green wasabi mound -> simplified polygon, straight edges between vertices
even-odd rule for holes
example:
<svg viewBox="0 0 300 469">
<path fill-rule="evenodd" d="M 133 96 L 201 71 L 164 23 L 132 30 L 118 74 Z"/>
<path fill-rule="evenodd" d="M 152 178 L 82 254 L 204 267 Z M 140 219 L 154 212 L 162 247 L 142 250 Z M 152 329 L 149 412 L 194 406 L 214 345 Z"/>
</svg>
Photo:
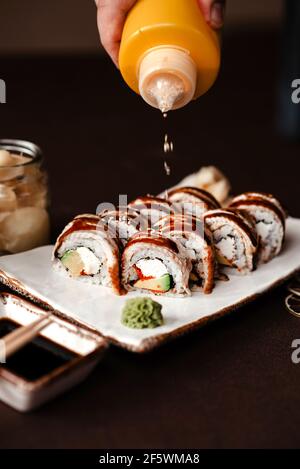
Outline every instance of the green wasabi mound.
<svg viewBox="0 0 300 469">
<path fill-rule="evenodd" d="M 158 327 L 164 324 L 163 317 L 161 313 L 162 307 L 163 306 L 149 298 L 144 298 L 140 297 L 127 300 L 125 305 L 123 309 L 121 321 L 124 326 L 135 329 L 154 328 Z"/>
</svg>

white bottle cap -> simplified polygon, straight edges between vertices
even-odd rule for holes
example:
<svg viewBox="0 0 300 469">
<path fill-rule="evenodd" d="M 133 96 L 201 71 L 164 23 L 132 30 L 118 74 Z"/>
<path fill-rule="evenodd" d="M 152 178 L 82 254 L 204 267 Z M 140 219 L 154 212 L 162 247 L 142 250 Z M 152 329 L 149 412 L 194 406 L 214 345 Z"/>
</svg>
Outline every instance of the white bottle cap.
<svg viewBox="0 0 300 469">
<path fill-rule="evenodd" d="M 184 106 L 192 100 L 195 94 L 197 79 L 197 68 L 191 56 L 185 51 L 175 47 L 168 46 L 164 47 L 160 47 L 150 50 L 143 58 L 140 64 L 139 71 L 139 91 L 144 100 L 153 107 L 158 108 L 163 112 L 180 108 Z"/>
</svg>

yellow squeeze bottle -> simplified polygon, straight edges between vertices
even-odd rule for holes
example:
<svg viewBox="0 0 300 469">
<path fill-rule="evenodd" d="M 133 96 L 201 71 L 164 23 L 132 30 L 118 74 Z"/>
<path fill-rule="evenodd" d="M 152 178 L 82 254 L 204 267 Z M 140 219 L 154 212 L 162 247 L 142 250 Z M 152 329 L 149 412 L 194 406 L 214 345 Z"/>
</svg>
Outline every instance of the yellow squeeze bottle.
<svg viewBox="0 0 300 469">
<path fill-rule="evenodd" d="M 149 104 L 165 112 L 182 107 L 192 100 L 197 98 L 206 92 L 213 84 L 217 76 L 220 65 L 220 43 L 218 33 L 211 29 L 205 20 L 197 0 L 138 0 L 128 15 L 123 31 L 119 59 L 119 64 L 122 75 L 127 84 Z"/>
</svg>

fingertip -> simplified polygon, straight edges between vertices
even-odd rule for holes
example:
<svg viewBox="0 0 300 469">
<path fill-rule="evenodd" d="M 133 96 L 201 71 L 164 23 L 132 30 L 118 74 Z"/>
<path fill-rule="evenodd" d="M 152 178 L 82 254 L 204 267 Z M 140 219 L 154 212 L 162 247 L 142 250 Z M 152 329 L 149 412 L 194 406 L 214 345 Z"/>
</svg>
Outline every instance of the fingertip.
<svg viewBox="0 0 300 469">
<path fill-rule="evenodd" d="M 110 51 L 109 54 L 113 62 L 117 69 L 119 69 L 119 52 L 120 46 L 118 45 L 113 45 L 113 46 Z"/>
<path fill-rule="evenodd" d="M 217 29 L 223 28 L 222 27 L 224 23 L 224 2 L 218 1 L 217 1 L 212 4 L 210 14 L 210 18 L 209 22 L 212 28 Z"/>
<path fill-rule="evenodd" d="M 212 0 L 198 0 L 199 6 L 206 21 L 207 22 L 209 23 L 210 21 L 211 16 Z"/>
<path fill-rule="evenodd" d="M 118 58 L 114 57 L 112 57 L 113 62 L 117 69 L 119 70 L 120 69 L 119 64 Z"/>
</svg>

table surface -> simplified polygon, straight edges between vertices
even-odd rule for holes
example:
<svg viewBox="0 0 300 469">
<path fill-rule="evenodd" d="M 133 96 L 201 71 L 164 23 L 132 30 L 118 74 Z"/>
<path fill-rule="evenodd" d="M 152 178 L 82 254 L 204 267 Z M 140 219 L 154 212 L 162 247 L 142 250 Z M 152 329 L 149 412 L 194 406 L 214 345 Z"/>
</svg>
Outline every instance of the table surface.
<svg viewBox="0 0 300 469">
<path fill-rule="evenodd" d="M 7 103 L 0 108 L 1 137 L 29 139 L 40 144 L 44 150 L 50 177 L 52 200 L 52 235 L 53 239 L 72 216 L 81 212 L 93 212 L 101 201 L 117 202 L 118 194 L 128 194 L 129 199 L 144 193 L 156 193 L 203 165 L 216 164 L 230 177 L 235 192 L 254 189 L 275 193 L 289 209 L 291 214 L 299 217 L 299 144 L 285 141 L 276 133 L 276 85 L 279 53 L 278 34 L 264 31 L 230 36 L 224 39 L 224 64 L 219 80 L 209 93 L 185 109 L 169 115 L 168 126 L 175 145 L 175 152 L 171 162 L 172 173 L 168 178 L 163 171 L 162 141 L 165 130 L 160 114 L 148 107 L 127 88 L 109 61 L 101 57 L 62 57 L 2 58 L 1 63 L 1 76 L 7 83 Z M 285 287 L 280 287 L 229 316 L 146 355 L 136 355 L 112 346 L 94 373 L 82 385 L 31 414 L 22 415 L 0 403 L 0 447 L 5 448 L 163 448 L 294 447 L 300 445 L 300 366 L 291 362 L 292 341 L 300 337 L 300 321 L 286 313 L 284 306 Z"/>
</svg>

